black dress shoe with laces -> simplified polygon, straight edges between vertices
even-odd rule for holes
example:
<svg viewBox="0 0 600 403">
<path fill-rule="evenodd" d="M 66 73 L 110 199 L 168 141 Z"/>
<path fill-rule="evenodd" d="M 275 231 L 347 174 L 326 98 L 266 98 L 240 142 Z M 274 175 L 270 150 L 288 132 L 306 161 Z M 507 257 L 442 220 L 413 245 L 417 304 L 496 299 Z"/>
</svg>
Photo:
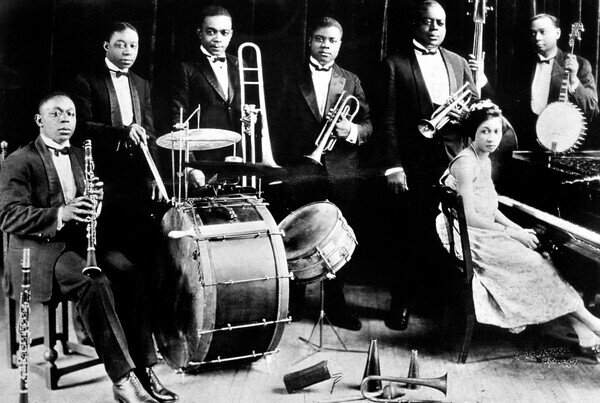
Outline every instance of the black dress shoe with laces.
<svg viewBox="0 0 600 403">
<path fill-rule="evenodd" d="M 409 309 L 405 307 L 400 312 L 393 310 L 389 312 L 384 320 L 385 325 L 390 329 L 400 331 L 406 330 L 408 326 L 410 315 Z"/>
<path fill-rule="evenodd" d="M 155 399 L 160 402 L 167 402 L 176 401 L 179 399 L 178 395 L 164 387 L 156 375 L 151 367 L 147 367 L 142 369 L 136 369 L 135 371 L 142 385 L 147 392 Z"/>
<path fill-rule="evenodd" d="M 115 400 L 121 403 L 158 403 L 155 399 L 148 394 L 134 373 L 131 370 L 127 375 L 113 383 L 113 392 Z"/>
</svg>

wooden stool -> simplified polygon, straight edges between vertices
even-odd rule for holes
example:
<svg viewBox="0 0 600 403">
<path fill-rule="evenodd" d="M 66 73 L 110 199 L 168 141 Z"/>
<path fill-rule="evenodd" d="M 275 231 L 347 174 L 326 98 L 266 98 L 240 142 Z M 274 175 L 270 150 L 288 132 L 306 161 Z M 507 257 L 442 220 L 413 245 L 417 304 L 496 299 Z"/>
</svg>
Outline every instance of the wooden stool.
<svg viewBox="0 0 600 403">
<path fill-rule="evenodd" d="M 63 299 L 43 304 L 43 325 L 44 333 L 43 337 L 33 338 L 30 346 L 45 344 L 46 349 L 44 353 L 45 364 L 38 364 L 29 362 L 29 369 L 45 378 L 47 388 L 53 390 L 58 388 L 58 381 L 61 376 L 78 370 L 87 368 L 102 363 L 93 347 L 69 341 L 69 318 L 68 301 Z M 9 323 L 9 336 L 7 340 L 7 356 L 11 368 L 17 368 L 17 353 L 19 345 L 19 339 L 17 323 L 19 315 L 19 303 L 7 297 L 5 313 Z M 64 354 L 78 354 L 90 358 L 78 363 L 58 367 L 55 362 L 58 354 L 54 347 L 60 340 Z M 60 303 L 62 320 L 61 332 L 56 331 L 56 312 Z"/>
</svg>

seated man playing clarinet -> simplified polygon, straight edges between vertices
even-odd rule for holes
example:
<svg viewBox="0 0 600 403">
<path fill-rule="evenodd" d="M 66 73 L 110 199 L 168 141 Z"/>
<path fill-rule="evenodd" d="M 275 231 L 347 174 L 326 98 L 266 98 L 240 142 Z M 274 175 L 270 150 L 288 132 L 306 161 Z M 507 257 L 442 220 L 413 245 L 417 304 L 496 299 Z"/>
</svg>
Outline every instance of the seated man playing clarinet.
<svg viewBox="0 0 600 403">
<path fill-rule="evenodd" d="M 10 298 L 17 298 L 20 293 L 21 275 L 20 261 L 24 247 L 31 249 L 31 294 L 33 302 L 48 302 L 56 292 L 73 301 L 113 384 L 114 398 L 120 402 L 152 402 L 178 399 L 176 395 L 164 388 L 151 368 L 157 361 L 151 335 L 144 323 L 143 306 L 135 307 L 137 321 L 126 333 L 116 312 L 114 288 L 107 275 L 116 270 L 106 262 L 100 262 L 101 269 L 86 275 L 82 271 L 86 266 L 86 224 L 95 213 L 93 199 L 100 201 L 103 197 L 103 184 L 95 178 L 91 167 L 85 172 L 84 152 L 80 149 L 68 146 L 76 126 L 76 112 L 74 102 L 68 94 L 56 92 L 42 98 L 35 119 L 41 133 L 36 140 L 15 152 L 6 159 L 0 174 L 0 228 L 8 237 L 8 247 L 5 259 L 5 290 Z M 129 289 L 129 293 L 136 293 L 135 283 Z"/>
</svg>

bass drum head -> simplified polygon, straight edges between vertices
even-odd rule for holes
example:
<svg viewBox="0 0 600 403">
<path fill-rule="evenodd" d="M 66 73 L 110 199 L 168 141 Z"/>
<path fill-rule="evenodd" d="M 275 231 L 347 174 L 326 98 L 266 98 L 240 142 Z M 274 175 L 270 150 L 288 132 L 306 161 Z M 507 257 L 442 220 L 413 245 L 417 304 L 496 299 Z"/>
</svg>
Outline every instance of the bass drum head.
<svg viewBox="0 0 600 403">
<path fill-rule="evenodd" d="M 290 214 L 279 224 L 279 228 L 284 232 L 283 240 L 287 259 L 290 260 L 297 258 L 311 252 L 315 247 L 323 242 L 333 229 L 338 220 L 339 209 L 333 203 L 327 202 L 316 202 L 304 206 L 294 211 Z"/>
<path fill-rule="evenodd" d="M 585 132 L 586 126 L 585 119 L 578 107 L 568 102 L 554 102 L 547 106 L 539 116 L 536 125 L 537 140 L 540 145 L 551 152 L 560 153 L 574 150 L 580 143 Z"/>
</svg>

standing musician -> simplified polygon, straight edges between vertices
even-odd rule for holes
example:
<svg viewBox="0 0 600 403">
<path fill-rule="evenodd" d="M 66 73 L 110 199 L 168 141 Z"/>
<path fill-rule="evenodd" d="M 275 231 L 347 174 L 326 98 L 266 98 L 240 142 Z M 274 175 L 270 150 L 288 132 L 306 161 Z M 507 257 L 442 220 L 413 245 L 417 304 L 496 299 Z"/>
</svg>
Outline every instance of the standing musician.
<svg viewBox="0 0 600 403">
<path fill-rule="evenodd" d="M 569 80 L 568 93 L 569 101 L 580 107 L 589 122 L 598 115 L 598 99 L 597 90 L 590 63 L 582 57 L 563 53 L 557 46 L 557 42 L 561 35 L 558 18 L 549 14 L 539 14 L 531 18 L 530 23 L 531 40 L 535 48 L 535 55 L 524 64 L 519 62 L 519 68 L 524 65 L 529 66 L 525 73 L 521 72 L 514 77 L 523 77 L 524 81 L 520 89 L 520 95 L 515 102 L 506 103 L 514 105 L 513 114 L 520 127 L 516 130 L 520 133 L 520 142 L 521 148 L 532 150 L 537 148 L 535 124 L 538 116 L 548 104 L 558 101 L 564 72 L 569 72 Z"/>
<path fill-rule="evenodd" d="M 383 63 L 385 82 L 385 103 L 382 121 L 381 161 L 390 169 L 386 171 L 388 186 L 395 194 L 406 193 L 408 205 L 403 211 L 403 228 L 397 232 L 407 237 L 399 242 L 406 243 L 406 266 L 395 273 L 392 282 L 392 300 L 389 314 L 385 322 L 390 329 L 403 330 L 408 326 L 409 308 L 414 290 L 420 290 L 425 286 L 431 291 L 437 281 L 439 286 L 432 294 L 442 290 L 441 272 L 437 268 L 442 266 L 441 260 L 444 253 L 435 232 L 435 218 L 437 214 L 437 198 L 435 194 L 435 186 L 449 159 L 464 147 L 463 141 L 452 123 L 448 124 L 431 139 L 425 137 L 416 129 L 420 119 L 430 119 L 437 106 L 441 105 L 465 83 L 469 84 L 469 90 L 476 94 L 469 65 L 462 57 L 441 47 L 446 34 L 446 13 L 437 1 L 424 1 L 417 6 L 414 16 L 414 32 L 412 41 L 398 53 L 388 56 Z M 460 107 L 448 112 L 451 119 L 460 118 Z"/>
<path fill-rule="evenodd" d="M 233 33 L 231 16 L 225 8 L 218 6 L 209 6 L 202 9 L 200 23 L 197 29 L 197 35 L 200 40 L 200 48 L 196 55 L 195 60 L 181 63 L 176 71 L 172 90 L 171 119 L 172 124 L 179 123 L 182 109 L 184 122 L 200 104 L 200 127 L 222 129 L 239 132 L 241 123 L 238 59 L 226 52 Z M 220 149 L 202 152 L 201 158 L 222 161 L 233 153 L 231 146 Z M 192 118 L 191 125 L 196 121 Z M 241 151 L 239 146 L 236 151 Z"/>
<path fill-rule="evenodd" d="M 139 36 L 134 26 L 126 22 L 117 22 L 109 28 L 104 41 L 105 58 L 102 64 L 95 69 L 78 75 L 74 82 L 72 91 L 79 113 L 79 128 L 74 136 L 74 142 L 82 142 L 86 139 L 92 139 L 97 174 L 105 181 L 106 200 L 98 223 L 98 256 L 104 265 L 113 269 L 109 274 L 116 290 L 118 313 L 127 335 L 142 326 L 146 327 L 142 334 L 149 339 L 136 341 L 132 354 L 134 361 L 147 363 L 143 367 L 150 367 L 156 360 L 146 309 L 146 284 L 153 264 L 152 243 L 157 241 L 159 235 L 151 216 L 153 206 L 150 194 L 150 170 L 141 150 L 142 144 L 147 145 L 152 152 L 156 153 L 154 135 L 150 87 L 149 83 L 130 70 L 136 60 L 139 46 Z M 160 385 L 151 370 L 145 372 L 140 368 L 137 375 L 141 382 L 157 400 L 167 401 L 176 400 L 177 396 Z"/>
<path fill-rule="evenodd" d="M 66 93 L 52 93 L 41 100 L 35 120 L 40 129 L 40 134 L 35 141 L 18 150 L 7 158 L 0 174 L 0 229 L 8 235 L 8 249 L 5 258 L 5 289 L 9 297 L 16 298 L 20 291 L 21 273 L 20 262 L 23 248 L 31 248 L 31 293 L 33 302 L 48 302 L 54 292 L 58 292 L 74 302 L 88 332 L 112 382 L 115 399 L 124 402 L 156 402 L 141 385 L 136 373 L 147 373 L 154 390 L 158 387 L 174 396 L 161 386 L 151 367 L 156 361 L 152 339 L 141 321 L 127 333 L 116 313 L 114 288 L 104 271 L 92 277 L 81 273 L 86 264 L 86 222 L 92 213 L 93 205 L 89 197 L 84 195 L 84 154 L 81 149 L 68 146 L 76 126 L 76 114 L 74 102 Z M 93 194 L 102 200 L 103 184 L 96 179 L 91 186 Z M 110 267 L 101 263 L 102 269 Z M 145 354 L 137 354 L 141 349 Z"/>
<path fill-rule="evenodd" d="M 284 83 L 280 102 L 284 109 L 279 115 L 281 120 L 274 146 L 277 153 L 277 160 L 285 165 L 294 165 L 301 161 L 309 163 L 305 155 L 310 155 L 315 148 L 315 142 L 325 122 L 328 113 L 335 105 L 343 91 L 358 99 L 360 107 L 353 123 L 344 116 L 335 125 L 333 136 L 338 139 L 332 151 L 323 155 L 321 161 L 324 166 L 325 183 L 318 180 L 314 183 L 291 186 L 290 199 L 291 208 L 298 208 L 307 203 L 328 198 L 335 203 L 344 211 L 344 206 L 354 210 L 357 206 L 351 201 L 356 194 L 356 185 L 358 162 L 358 146 L 365 143 L 373 133 L 369 113 L 369 107 L 359 79 L 355 74 L 343 69 L 335 63 L 342 41 L 343 29 L 339 22 L 329 17 L 323 17 L 314 23 L 308 39 L 310 54 L 309 60 L 297 74 L 288 74 Z M 343 292 L 343 284 L 339 276 L 342 272 L 338 272 L 338 279 L 325 282 L 325 310 L 331 322 L 337 326 L 358 331 L 361 327 L 360 320 L 348 311 Z"/>
</svg>

